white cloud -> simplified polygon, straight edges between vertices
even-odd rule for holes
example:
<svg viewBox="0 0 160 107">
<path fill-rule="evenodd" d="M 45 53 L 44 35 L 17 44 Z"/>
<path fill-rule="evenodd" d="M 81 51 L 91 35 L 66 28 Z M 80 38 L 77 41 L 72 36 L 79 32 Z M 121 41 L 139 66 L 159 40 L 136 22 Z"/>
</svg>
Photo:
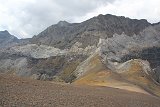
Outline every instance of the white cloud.
<svg viewBox="0 0 160 107">
<path fill-rule="evenodd" d="M 160 20 L 160 0 L 116 0 L 115 2 L 107 4 L 108 5 L 102 6 L 100 7 L 95 9 L 95 10 L 91 12 L 86 14 L 86 15 L 79 18 L 75 18 L 75 21 L 79 21 L 80 22 L 84 20 L 100 14 L 112 14 L 120 16 L 125 16 L 130 18 L 143 19 L 147 19 L 149 22 L 154 23 L 159 22 Z"/>
<path fill-rule="evenodd" d="M 99 0 L 97 3 L 97 0 L 92 0 L 92 2 L 91 2 L 88 0 L 66 0 L 68 1 L 60 0 L 0 0 L 0 30 L 7 30 L 13 34 L 20 38 L 24 38 L 31 37 L 35 34 L 37 34 L 39 33 L 47 27 L 51 25 L 56 23 L 61 20 L 66 20 L 70 22 L 75 18 L 73 17 L 78 17 L 83 16 L 87 13 L 92 11 L 93 9 L 97 8 L 97 6 L 102 4 L 110 0 Z"/>
<path fill-rule="evenodd" d="M 61 0 L 0 0 L 0 30 L 7 30 L 13 34 L 20 38 L 24 38 L 31 37 L 34 35 L 39 33 L 49 26 L 56 23 L 61 20 L 65 20 L 71 22 L 80 22 L 97 15 L 102 14 L 111 14 L 130 17 L 131 18 L 146 19 L 151 22 L 156 22 L 160 21 L 160 5 L 159 7 L 160 1 L 158 0 L 65 0 L 67 1 Z"/>
</svg>

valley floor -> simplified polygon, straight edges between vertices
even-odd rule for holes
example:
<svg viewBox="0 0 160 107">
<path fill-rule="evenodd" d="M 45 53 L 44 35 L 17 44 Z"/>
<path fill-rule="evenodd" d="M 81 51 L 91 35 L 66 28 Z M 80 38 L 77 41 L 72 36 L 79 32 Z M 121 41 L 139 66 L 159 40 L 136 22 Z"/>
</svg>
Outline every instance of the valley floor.
<svg viewBox="0 0 160 107">
<path fill-rule="evenodd" d="M 160 99 L 156 97 L 150 95 L 139 93 L 113 88 L 105 87 L 96 87 L 86 86 L 67 84 L 61 84 L 44 81 L 33 80 L 24 78 L 17 77 L 12 75 L 0 74 L 0 107 L 33 107 L 31 106 L 38 107 L 160 107 Z"/>
</svg>

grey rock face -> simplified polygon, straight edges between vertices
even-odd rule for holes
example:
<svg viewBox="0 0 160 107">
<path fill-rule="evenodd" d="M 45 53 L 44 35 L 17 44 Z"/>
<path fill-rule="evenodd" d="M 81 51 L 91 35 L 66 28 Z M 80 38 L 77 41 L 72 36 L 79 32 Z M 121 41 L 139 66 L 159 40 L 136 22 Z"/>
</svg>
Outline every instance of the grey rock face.
<svg viewBox="0 0 160 107">
<path fill-rule="evenodd" d="M 60 21 L 60 23 L 59 21 L 57 25 L 61 27 L 66 27 L 70 25 L 71 24 L 65 21 Z"/>
<path fill-rule="evenodd" d="M 129 54 L 130 52 L 139 51 L 146 48 L 159 47 L 160 41 L 159 43 L 160 37 L 160 32 L 159 32 L 152 27 L 149 27 L 147 28 L 141 32 L 140 33 L 139 35 L 128 36 L 125 34 L 124 33 L 120 35 L 116 34 L 113 35 L 113 37 L 109 38 L 105 40 L 106 39 L 100 39 L 99 44 L 98 44 L 101 49 L 101 52 L 102 50 L 104 54 L 105 52 L 108 56 L 112 56 L 116 57 L 114 59 L 115 61 L 117 56 L 119 58 L 121 58 L 121 56 Z M 118 62 L 121 59 L 117 59 Z M 109 57 L 108 57 L 108 58 L 112 59 Z"/>
<path fill-rule="evenodd" d="M 78 43 L 76 43 L 69 49 L 62 49 L 64 50 L 57 48 L 53 48 L 55 47 L 44 45 L 31 44 L 21 45 L 16 45 L 12 47 L 10 47 L 6 49 L 1 50 L 0 57 L 1 55 L 1 59 L 2 58 L 4 54 L 5 56 L 8 54 L 10 55 L 17 54 L 23 56 L 31 57 L 34 58 L 38 59 L 43 58 L 48 58 L 54 56 L 62 56 L 67 55 L 65 56 L 71 55 L 69 56 L 74 55 L 84 55 L 88 56 L 92 54 L 95 51 L 96 47 L 97 46 L 88 46 L 85 48 L 79 48 L 81 47 L 77 44 L 82 44 L 77 42 Z M 5 53 L 7 54 L 5 55 L 4 53 Z"/>
<path fill-rule="evenodd" d="M 19 39 L 13 35 L 12 35 L 6 30 L 4 31 L 0 31 L 0 48 L 1 50 L 7 48 L 15 46 L 29 44 L 31 39 L 32 38 L 20 39 Z"/>
<path fill-rule="evenodd" d="M 58 56 L 67 54 L 67 51 L 65 50 L 61 50 L 57 48 L 52 47 L 43 45 L 39 45 L 39 46 L 35 44 L 26 44 L 28 45 L 17 46 L 11 47 L 9 51 L 11 53 L 20 53 L 24 55 L 25 56 L 29 56 L 33 58 L 38 58 L 36 59 L 41 58 L 47 58 L 53 56 Z"/>
<path fill-rule="evenodd" d="M 153 72 L 152 72 L 155 77 L 156 80 L 159 81 L 158 79 L 159 77 L 159 71 L 157 70 L 157 66 L 158 68 L 160 64 L 159 52 L 160 54 L 160 33 L 156 26 L 152 27 L 149 27 L 145 29 L 137 35 L 129 36 L 128 36 L 125 34 L 117 35 L 119 34 L 114 34 L 113 37 L 106 39 L 100 39 L 98 45 L 102 59 L 102 60 L 108 67 L 114 71 L 115 71 L 118 63 L 123 63 L 129 60 L 134 59 L 139 59 L 146 60 L 149 62 Z"/>
<path fill-rule="evenodd" d="M 8 46 L 12 46 L 18 43 L 18 38 L 17 38 L 9 33 L 9 32 L 5 30 L 6 31 L 0 31 L 0 48 L 3 48 Z"/>
<path fill-rule="evenodd" d="M 150 23 L 145 20 L 141 20 L 131 19 L 119 16 L 115 16 L 107 14 L 108 15 L 100 15 L 96 17 L 90 19 L 84 22 L 80 23 L 75 23 L 71 24 L 67 22 L 63 21 L 62 21 L 55 25 L 53 25 L 49 27 L 38 35 L 33 37 L 32 42 L 32 43 L 49 45 L 54 47 L 63 49 L 69 47 L 70 47 L 77 42 L 78 42 L 82 43 L 82 47 L 87 47 L 88 45 L 93 46 L 93 45 L 97 45 L 98 43 L 99 38 L 104 38 L 113 37 L 111 36 L 115 33 L 120 34 L 124 32 L 126 34 L 130 36 L 137 34 L 141 31 L 147 27 L 151 25 Z"/>
<path fill-rule="evenodd" d="M 0 72 L 7 73 L 11 73 L 21 76 L 26 76 L 26 77 L 30 75 L 30 72 L 28 72 L 29 70 L 27 68 L 27 59 L 23 57 L 19 57 L 21 58 L 11 59 L 4 59 L 0 60 Z"/>
<path fill-rule="evenodd" d="M 55 75 L 60 75 L 61 71 L 63 74 L 63 71 L 70 72 L 72 72 L 69 70 L 74 70 L 79 62 L 83 61 L 88 56 L 82 55 L 64 55 L 52 56 L 45 58 L 35 58 L 31 56 L 26 56 L 21 54 L 17 52 L 18 53 L 1 53 L 0 66 L 0 73 L 7 73 L 14 74 L 20 76 L 26 77 L 30 77 L 34 79 L 43 80 L 52 80 Z M 65 77 L 64 80 L 70 77 Z M 73 68 L 68 68 L 68 66 L 72 67 Z M 77 64 L 75 64 L 76 62 Z M 69 73 L 68 75 L 70 75 Z"/>
</svg>

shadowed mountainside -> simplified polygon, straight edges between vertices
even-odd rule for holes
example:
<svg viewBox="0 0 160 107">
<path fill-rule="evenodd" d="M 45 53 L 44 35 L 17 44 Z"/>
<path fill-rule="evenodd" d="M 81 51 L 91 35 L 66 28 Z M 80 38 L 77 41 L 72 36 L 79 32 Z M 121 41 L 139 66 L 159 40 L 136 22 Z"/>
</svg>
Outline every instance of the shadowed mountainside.
<svg viewBox="0 0 160 107">
<path fill-rule="evenodd" d="M 99 40 L 99 38 L 105 38 L 112 37 L 112 35 L 116 33 L 119 34 L 123 33 L 123 32 L 128 35 L 131 36 L 135 34 L 139 34 L 140 31 L 151 25 L 147 20 L 141 19 L 143 20 L 132 19 L 126 18 L 122 16 L 116 16 L 108 14 L 106 15 L 100 15 L 96 17 L 94 17 L 88 20 L 81 23 L 74 23 L 72 24 L 65 21 L 62 21 L 55 25 L 53 25 L 49 27 L 45 30 L 36 36 L 33 37 L 32 42 L 32 43 L 49 45 L 55 47 L 64 49 L 65 48 L 70 47 L 77 42 L 78 42 L 82 43 L 82 47 L 85 47 L 89 45 L 97 45 Z"/>
<path fill-rule="evenodd" d="M 17 40 L 19 39 L 9 33 L 6 29 L 5 31 L 0 31 L 0 48 L 2 48 L 8 46 L 12 46 L 16 44 L 16 42 L 17 44 L 19 40 Z"/>
</svg>

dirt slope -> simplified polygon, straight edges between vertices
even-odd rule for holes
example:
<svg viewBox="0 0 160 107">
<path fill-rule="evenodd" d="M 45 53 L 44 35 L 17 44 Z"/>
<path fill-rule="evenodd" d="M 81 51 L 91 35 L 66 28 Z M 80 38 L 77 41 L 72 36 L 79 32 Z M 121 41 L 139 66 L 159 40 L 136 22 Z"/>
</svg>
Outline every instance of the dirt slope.
<svg viewBox="0 0 160 107">
<path fill-rule="evenodd" d="M 3 107 L 33 107 L 87 107 L 159 107 L 160 105 L 160 99 L 156 97 L 149 95 L 131 92 L 118 89 L 111 88 L 105 87 L 95 87 L 83 86 L 65 85 L 42 81 L 26 79 L 13 76 L 10 75 L 0 74 L 0 106 Z"/>
<path fill-rule="evenodd" d="M 84 74 L 73 83 L 74 84 L 82 85 L 101 86 L 105 86 L 122 89 L 131 91 L 143 93 L 148 94 L 153 94 L 157 96 L 160 96 L 160 86 L 153 81 L 153 79 L 146 74 L 143 68 L 144 66 L 140 63 L 142 63 L 141 60 L 132 60 L 127 62 L 120 68 L 119 68 L 117 72 L 114 72 L 104 66 L 101 61 L 99 56 L 95 56 L 89 60 L 84 69 L 86 70 Z M 88 68 L 93 68 L 91 69 L 86 69 Z M 96 66 L 93 66 L 94 64 Z M 90 66 L 91 64 L 92 66 Z"/>
<path fill-rule="evenodd" d="M 140 87 L 136 85 L 129 83 L 119 75 L 117 75 L 117 74 L 107 70 L 102 70 L 104 71 L 95 72 L 88 74 L 85 76 L 81 78 L 74 82 L 74 84 L 88 85 L 93 86 L 104 86 L 116 88 L 122 89 L 130 91 L 138 92 L 142 93 L 149 94 L 149 93 Z"/>
</svg>

